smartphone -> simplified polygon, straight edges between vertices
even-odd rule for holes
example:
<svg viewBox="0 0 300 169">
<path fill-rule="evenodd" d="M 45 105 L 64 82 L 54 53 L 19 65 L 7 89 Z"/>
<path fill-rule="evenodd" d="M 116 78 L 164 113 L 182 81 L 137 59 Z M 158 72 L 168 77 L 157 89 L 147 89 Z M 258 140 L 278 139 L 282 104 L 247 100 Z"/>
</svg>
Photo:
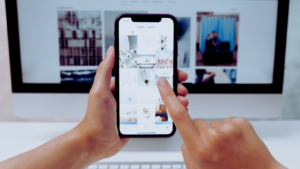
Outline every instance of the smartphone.
<svg viewBox="0 0 300 169">
<path fill-rule="evenodd" d="M 177 21 L 174 16 L 166 14 L 122 14 L 115 19 L 115 47 L 116 53 L 115 70 L 115 81 L 116 87 L 115 92 L 115 96 L 117 103 L 117 124 L 120 137 L 128 137 L 132 138 L 137 137 L 169 137 L 175 134 L 176 128 L 162 99 L 158 90 L 157 83 L 160 78 L 165 78 L 170 84 L 177 96 Z"/>
</svg>

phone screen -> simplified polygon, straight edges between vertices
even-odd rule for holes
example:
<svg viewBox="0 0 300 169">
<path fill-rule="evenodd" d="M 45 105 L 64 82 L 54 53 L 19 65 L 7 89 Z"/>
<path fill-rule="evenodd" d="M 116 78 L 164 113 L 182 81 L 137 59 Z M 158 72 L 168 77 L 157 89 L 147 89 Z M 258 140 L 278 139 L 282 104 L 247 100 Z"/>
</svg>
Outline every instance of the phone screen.
<svg viewBox="0 0 300 169">
<path fill-rule="evenodd" d="M 158 22 L 135 22 L 129 17 L 124 17 L 119 20 L 119 70 L 119 125 L 120 133 L 124 135 L 167 135 L 172 133 L 173 129 L 173 122 L 158 90 L 157 83 L 160 78 L 165 78 L 173 88 L 174 84 L 174 69 L 177 71 L 174 65 L 174 21 L 169 18 L 163 18 Z"/>
</svg>

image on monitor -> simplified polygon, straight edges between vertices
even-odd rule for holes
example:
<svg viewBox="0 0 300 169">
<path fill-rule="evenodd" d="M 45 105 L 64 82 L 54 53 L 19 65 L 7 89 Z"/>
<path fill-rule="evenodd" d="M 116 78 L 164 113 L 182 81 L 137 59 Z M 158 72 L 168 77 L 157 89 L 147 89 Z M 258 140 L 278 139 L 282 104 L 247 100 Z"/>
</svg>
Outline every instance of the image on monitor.
<svg viewBox="0 0 300 169">
<path fill-rule="evenodd" d="M 239 14 L 215 14 L 212 12 L 197 12 L 197 42 L 196 47 L 197 45 L 196 52 L 196 66 L 237 66 L 238 54 L 238 36 Z"/>
</svg>

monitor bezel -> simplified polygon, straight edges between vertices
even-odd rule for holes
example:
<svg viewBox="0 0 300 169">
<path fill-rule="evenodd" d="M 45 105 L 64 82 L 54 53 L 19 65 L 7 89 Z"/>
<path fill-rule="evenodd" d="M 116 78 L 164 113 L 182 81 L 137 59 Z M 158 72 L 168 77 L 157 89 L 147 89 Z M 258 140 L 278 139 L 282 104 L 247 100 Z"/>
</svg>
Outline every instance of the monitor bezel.
<svg viewBox="0 0 300 169">
<path fill-rule="evenodd" d="M 286 46 L 288 22 L 289 0 L 278 0 L 277 25 L 276 32 L 275 55 L 273 79 L 273 84 L 217 84 L 213 85 L 203 84 L 183 84 L 188 90 L 190 94 L 204 93 L 221 94 L 219 93 L 230 94 L 260 94 L 264 93 L 269 94 L 278 94 L 282 93 L 283 89 L 284 70 Z M 23 83 L 22 79 L 21 56 L 20 51 L 19 30 L 18 21 L 17 0 L 5 0 L 6 6 L 7 24 L 8 38 L 10 61 L 11 76 L 12 90 L 13 93 L 89 93 L 92 84 L 40 84 L 37 83 L 33 84 Z"/>
</svg>

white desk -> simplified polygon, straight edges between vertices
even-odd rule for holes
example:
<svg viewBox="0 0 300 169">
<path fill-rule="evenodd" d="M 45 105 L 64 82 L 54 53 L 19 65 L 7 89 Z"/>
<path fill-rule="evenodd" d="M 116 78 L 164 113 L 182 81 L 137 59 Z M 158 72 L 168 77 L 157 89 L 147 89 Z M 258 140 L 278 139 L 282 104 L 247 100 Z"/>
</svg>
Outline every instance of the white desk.
<svg viewBox="0 0 300 169">
<path fill-rule="evenodd" d="M 56 137 L 73 128 L 77 123 L 16 123 L 2 122 L 0 125 L 0 161 L 4 160 L 34 148 Z M 278 161 L 290 168 L 300 168 L 300 121 L 256 121 L 251 122 L 258 134 L 269 148 L 271 152 Z M 104 161 L 116 161 L 120 162 L 127 161 L 141 161 L 146 162 L 157 161 L 155 162 L 164 161 L 184 161 L 180 152 L 180 148 L 182 141 L 177 133 L 174 137 L 166 139 L 132 139 L 130 143 L 119 153 L 115 156 Z"/>
</svg>

